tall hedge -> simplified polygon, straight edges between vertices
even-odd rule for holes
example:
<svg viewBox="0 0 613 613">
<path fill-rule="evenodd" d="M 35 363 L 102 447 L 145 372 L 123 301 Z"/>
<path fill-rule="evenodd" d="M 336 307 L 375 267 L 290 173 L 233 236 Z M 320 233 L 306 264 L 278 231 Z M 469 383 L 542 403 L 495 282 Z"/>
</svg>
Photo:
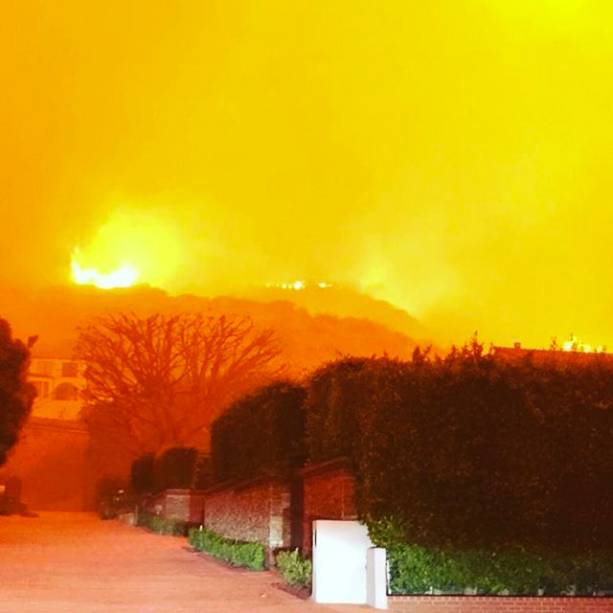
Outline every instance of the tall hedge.
<svg viewBox="0 0 613 613">
<path fill-rule="evenodd" d="M 152 453 L 147 453 L 134 460 L 131 466 L 131 482 L 132 490 L 137 494 L 151 493 L 155 487 L 155 455 Z"/>
<path fill-rule="evenodd" d="M 373 525 L 390 517 L 401 526 L 407 543 L 428 547 L 493 550 L 508 547 L 575 552 L 613 551 L 613 369 L 610 361 L 595 359 L 587 363 L 500 362 L 475 343 L 440 359 L 431 359 L 418 352 L 410 363 L 383 359 L 340 361 L 315 373 L 307 401 L 308 454 L 312 461 L 348 454 L 356 471 L 358 509 L 361 517 Z"/>
<path fill-rule="evenodd" d="M 198 452 L 195 448 L 185 447 L 172 447 L 161 453 L 155 460 L 154 475 L 154 484 L 157 491 L 174 488 L 191 488 L 193 483 L 196 466 L 198 458 Z"/>
<path fill-rule="evenodd" d="M 249 478 L 262 474 L 286 474 L 290 468 L 301 464 L 304 459 L 304 401 L 307 393 L 302 386 L 288 381 L 280 381 L 261 388 L 237 401 L 220 417 L 212 425 L 211 446 L 214 478 L 218 481 L 233 479 Z"/>
</svg>

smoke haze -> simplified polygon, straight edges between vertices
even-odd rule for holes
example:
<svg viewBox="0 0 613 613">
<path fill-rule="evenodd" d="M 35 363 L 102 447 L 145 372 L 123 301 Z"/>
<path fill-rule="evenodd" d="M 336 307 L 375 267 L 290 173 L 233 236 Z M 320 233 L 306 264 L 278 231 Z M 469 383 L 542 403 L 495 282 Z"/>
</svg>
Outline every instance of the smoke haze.
<svg viewBox="0 0 613 613">
<path fill-rule="evenodd" d="M 608 29 L 613 13 L 608 2 L 574 0 L 536 3 L 527 0 L 405 1 L 319 0 L 312 2 L 213 0 L 165 2 L 110 0 L 104 2 L 8 0 L 0 26 L 0 139 L 0 207 L 3 251 L 0 281 L 6 285 L 45 286 L 67 283 L 72 252 L 78 247 L 87 264 L 108 268 L 136 260 L 144 281 L 173 292 L 227 293 L 299 278 L 351 286 L 402 307 L 426 324 L 436 339 L 462 341 L 477 329 L 484 340 L 542 345 L 573 332 L 588 342 L 613 346 L 612 232 L 613 40 Z"/>
</svg>

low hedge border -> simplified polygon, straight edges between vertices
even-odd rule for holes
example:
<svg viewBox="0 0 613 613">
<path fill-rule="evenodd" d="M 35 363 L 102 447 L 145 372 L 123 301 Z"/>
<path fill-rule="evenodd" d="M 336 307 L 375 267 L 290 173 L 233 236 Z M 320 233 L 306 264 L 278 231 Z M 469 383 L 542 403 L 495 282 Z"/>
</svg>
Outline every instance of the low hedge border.
<svg viewBox="0 0 613 613">
<path fill-rule="evenodd" d="M 262 544 L 255 542 L 246 542 L 223 537 L 210 530 L 201 527 L 189 530 L 188 539 L 189 544 L 199 551 L 203 551 L 215 558 L 229 563 L 234 566 L 243 567 L 255 571 L 261 571 L 265 569 L 266 550 Z"/>
<path fill-rule="evenodd" d="M 529 551 L 518 547 L 495 550 L 459 550 L 424 547 L 403 542 L 403 531 L 390 521 L 373 523 L 370 527 L 370 535 L 374 542 L 387 549 L 390 583 L 390 595 L 422 595 L 426 594 L 443 595 L 464 594 L 514 596 L 598 596 L 610 593 L 612 587 L 610 579 L 613 575 L 613 554 L 572 555 L 551 551 Z"/>
<path fill-rule="evenodd" d="M 189 525 L 185 521 L 173 519 L 167 519 L 160 516 L 147 513 L 139 513 L 138 516 L 137 525 L 147 529 L 158 534 L 178 536 L 187 536 Z"/>
</svg>

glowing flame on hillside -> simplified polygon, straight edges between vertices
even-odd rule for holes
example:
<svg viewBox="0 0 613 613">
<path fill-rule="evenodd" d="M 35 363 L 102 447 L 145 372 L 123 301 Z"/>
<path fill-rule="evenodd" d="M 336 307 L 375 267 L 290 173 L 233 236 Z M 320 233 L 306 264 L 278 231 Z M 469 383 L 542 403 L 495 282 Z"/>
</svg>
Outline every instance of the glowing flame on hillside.
<svg viewBox="0 0 613 613">
<path fill-rule="evenodd" d="M 307 282 L 301 279 L 298 279 L 293 281 L 277 283 L 268 283 L 265 287 L 280 289 L 298 291 L 304 290 L 311 287 L 316 287 L 320 289 L 326 289 L 332 287 L 332 284 L 324 281 L 320 281 L 316 283 Z"/>
<path fill-rule="evenodd" d="M 579 340 L 575 335 L 571 334 L 570 338 L 562 344 L 563 351 L 570 352 L 593 353 L 602 353 L 606 352 L 606 346 L 600 345 L 594 347 L 590 344 L 584 343 Z"/>
<path fill-rule="evenodd" d="M 92 285 L 102 289 L 123 288 L 133 286 L 138 279 L 140 273 L 134 267 L 128 264 L 124 264 L 117 269 L 108 273 L 101 273 L 93 268 L 82 268 L 74 255 L 71 264 L 72 280 L 79 285 Z"/>
<path fill-rule="evenodd" d="M 179 273 L 184 250 L 184 242 L 174 220 L 161 212 L 157 214 L 122 209 L 114 211 L 92 236 L 88 242 L 73 249 L 70 266 L 70 274 L 73 282 L 82 285 L 91 285 L 104 289 L 131 287 L 138 282 L 168 289 L 180 282 L 181 277 Z"/>
</svg>

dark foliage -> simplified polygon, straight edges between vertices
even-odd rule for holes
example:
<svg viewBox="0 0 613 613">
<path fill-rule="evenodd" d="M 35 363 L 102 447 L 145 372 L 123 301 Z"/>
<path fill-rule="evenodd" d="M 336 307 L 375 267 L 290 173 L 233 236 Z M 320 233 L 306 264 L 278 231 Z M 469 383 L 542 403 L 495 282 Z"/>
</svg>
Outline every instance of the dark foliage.
<svg viewBox="0 0 613 613">
<path fill-rule="evenodd" d="M 260 571 L 265 569 L 266 550 L 264 546 L 257 542 L 247 542 L 226 538 L 202 527 L 200 529 L 194 528 L 189 531 L 188 538 L 190 545 L 199 550 L 204 551 L 216 558 L 227 562 L 235 566 L 243 567 L 255 571 Z"/>
<path fill-rule="evenodd" d="M 212 460 L 210 454 L 199 453 L 195 466 L 192 487 L 197 490 L 203 490 L 210 486 L 213 482 L 213 475 Z"/>
<path fill-rule="evenodd" d="M 234 403 L 220 418 L 213 423 L 211 441 L 214 477 L 218 481 L 230 479 L 248 478 L 261 474 L 284 474 L 292 467 L 300 465 L 304 458 L 304 412 L 303 408 L 306 392 L 302 386 L 289 382 L 278 382 L 264 387 Z"/>
<path fill-rule="evenodd" d="M 32 404 L 36 394 L 33 386 L 27 382 L 27 370 L 29 362 L 29 350 L 35 339 L 30 339 L 27 345 L 18 340 L 13 340 L 9 324 L 4 320 L 0 318 L 0 466 L 6 462 L 8 453 L 18 440 L 19 433 L 31 411 Z"/>
<path fill-rule="evenodd" d="M 191 488 L 192 486 L 198 456 L 198 452 L 195 448 L 185 447 L 172 447 L 161 453 L 155 461 L 154 476 L 154 484 L 156 491 L 160 491 L 173 488 Z"/>
<path fill-rule="evenodd" d="M 365 391 L 364 378 L 364 370 L 372 365 L 373 361 L 363 358 L 347 358 L 329 364 L 315 371 L 309 380 L 308 391 L 306 427 L 310 462 L 320 462 L 342 456 L 353 457 L 359 428 L 358 421 L 360 417 L 355 409 L 365 400 L 362 395 Z"/>
<path fill-rule="evenodd" d="M 132 489 L 136 494 L 140 495 L 147 493 L 153 492 L 155 485 L 155 457 L 153 453 L 147 453 L 134 460 L 131 466 L 131 483 Z"/>
<path fill-rule="evenodd" d="M 613 368 L 607 360 L 551 362 L 503 362 L 484 354 L 476 341 L 442 359 L 431 359 L 417 351 L 411 363 L 383 359 L 335 362 L 315 374 L 309 394 L 307 410 L 308 452 L 313 462 L 343 455 L 349 456 L 357 474 L 357 503 L 361 516 L 371 524 L 392 517 L 403 529 L 405 542 L 420 546 L 459 550 L 515 548 L 585 554 L 613 549 Z"/>
<path fill-rule="evenodd" d="M 122 477 L 110 475 L 105 475 L 96 482 L 95 496 L 96 494 L 96 506 L 99 516 L 103 519 L 111 519 L 116 517 L 120 513 L 128 511 L 133 508 L 133 501 L 129 493 L 127 484 Z"/>
<path fill-rule="evenodd" d="M 403 531 L 389 521 L 371 522 L 369 529 L 372 540 L 387 549 L 390 581 L 390 592 L 394 594 L 414 594 L 427 593 L 433 590 L 443 593 L 463 593 L 467 588 L 480 594 L 555 595 L 570 593 L 581 595 L 610 592 L 613 587 L 613 555 L 607 552 L 579 552 L 572 554 L 565 552 L 527 550 L 521 547 L 466 549 L 446 549 L 408 544 Z"/>
<path fill-rule="evenodd" d="M 153 532 L 164 535 L 181 536 L 187 536 L 190 528 L 190 524 L 182 520 L 171 518 L 165 518 L 161 516 L 144 512 L 138 512 L 138 518 L 137 525 L 145 528 Z"/>
</svg>

